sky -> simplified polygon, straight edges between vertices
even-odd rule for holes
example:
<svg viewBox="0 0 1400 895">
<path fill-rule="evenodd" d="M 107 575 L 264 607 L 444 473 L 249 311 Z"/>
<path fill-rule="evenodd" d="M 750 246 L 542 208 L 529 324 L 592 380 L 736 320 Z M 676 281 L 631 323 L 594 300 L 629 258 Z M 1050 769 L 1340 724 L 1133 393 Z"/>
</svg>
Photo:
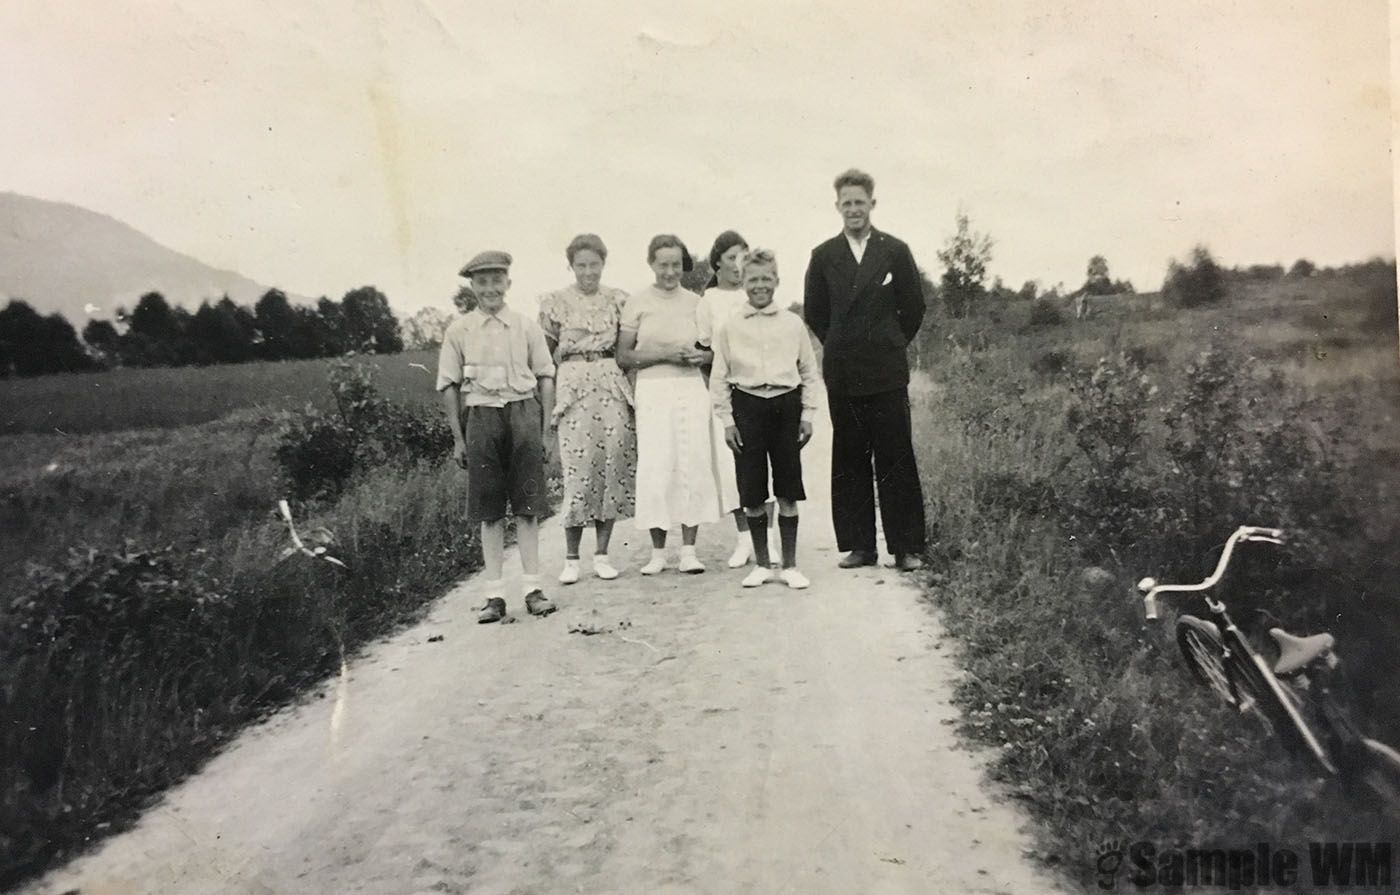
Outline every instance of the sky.
<svg viewBox="0 0 1400 895">
<path fill-rule="evenodd" d="M 0 5 L 0 189 L 73 203 L 117 217 L 172 248 L 303 296 L 336 295 L 366 283 L 380 286 L 400 312 L 450 304 L 460 266 L 476 251 L 498 247 L 514 254 L 512 302 L 572 282 L 562 250 L 575 233 L 597 232 L 611 250 L 604 282 L 630 290 L 650 282 L 644 248 L 654 233 L 677 233 L 700 256 L 726 227 L 778 252 L 781 300 L 797 301 L 810 248 L 840 230 L 830 181 L 845 167 L 865 168 L 876 178 L 875 225 L 904 239 L 931 275 L 960 210 L 995 241 L 990 272 L 1014 287 L 1029 279 L 1078 287 L 1091 255 L 1105 255 L 1112 276 L 1155 290 L 1170 260 L 1205 242 L 1224 264 L 1352 261 L 1395 253 L 1388 10 L 1384 0 L 1181 0 L 1175 3 L 1071 2 L 751 2 L 562 4 L 520 0 L 512 5 L 432 0 L 49 2 Z"/>
</svg>

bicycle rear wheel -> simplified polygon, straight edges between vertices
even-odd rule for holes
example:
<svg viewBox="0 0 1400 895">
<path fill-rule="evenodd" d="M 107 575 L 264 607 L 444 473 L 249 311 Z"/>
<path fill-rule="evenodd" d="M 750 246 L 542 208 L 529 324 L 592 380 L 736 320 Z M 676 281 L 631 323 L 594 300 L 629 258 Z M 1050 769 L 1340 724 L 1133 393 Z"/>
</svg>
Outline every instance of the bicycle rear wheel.
<svg viewBox="0 0 1400 895">
<path fill-rule="evenodd" d="M 1239 707 L 1230 683 L 1225 665 L 1225 647 L 1217 626 L 1212 622 L 1188 615 L 1178 617 L 1176 632 L 1178 645 L 1194 677 L 1201 683 L 1209 687 L 1226 704 Z"/>
<path fill-rule="evenodd" d="M 1400 752 L 1385 744 L 1370 738 L 1361 738 L 1360 751 L 1363 761 L 1357 776 L 1378 798 L 1386 810 L 1400 818 Z"/>
</svg>

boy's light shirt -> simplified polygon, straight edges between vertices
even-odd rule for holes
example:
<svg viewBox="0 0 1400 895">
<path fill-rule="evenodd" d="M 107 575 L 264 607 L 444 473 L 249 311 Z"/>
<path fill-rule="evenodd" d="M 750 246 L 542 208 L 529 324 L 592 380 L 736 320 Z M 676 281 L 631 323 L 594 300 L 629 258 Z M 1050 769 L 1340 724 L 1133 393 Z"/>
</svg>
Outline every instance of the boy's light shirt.
<svg viewBox="0 0 1400 895">
<path fill-rule="evenodd" d="M 440 350 L 437 387 L 439 391 L 455 384 L 461 388 L 464 406 L 501 406 L 534 396 L 538 379 L 555 376 L 555 366 L 542 331 L 537 323 L 504 306 L 493 315 L 478 308 L 458 318 L 448 327 Z"/>
<path fill-rule="evenodd" d="M 819 376 L 815 354 L 806 325 L 797 315 L 774 304 L 758 309 L 746 303 L 741 310 L 722 324 L 716 331 L 714 341 L 714 363 L 711 375 L 711 397 L 716 415 L 725 426 L 733 426 L 731 387 L 759 397 L 771 398 L 802 387 L 802 421 L 810 422 L 814 419 L 817 408 L 816 398 Z"/>
</svg>

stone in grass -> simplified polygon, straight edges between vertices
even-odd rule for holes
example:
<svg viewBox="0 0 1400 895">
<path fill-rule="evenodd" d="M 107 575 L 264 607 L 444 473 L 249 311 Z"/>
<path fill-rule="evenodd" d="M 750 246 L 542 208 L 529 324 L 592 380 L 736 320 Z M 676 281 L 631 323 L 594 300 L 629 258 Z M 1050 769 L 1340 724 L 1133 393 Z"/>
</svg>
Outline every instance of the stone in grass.
<svg viewBox="0 0 1400 895">
<path fill-rule="evenodd" d="M 1081 571 L 1080 576 L 1081 588 L 1086 595 L 1101 596 L 1108 594 L 1117 585 L 1117 579 L 1110 571 L 1097 566 L 1090 566 Z"/>
</svg>

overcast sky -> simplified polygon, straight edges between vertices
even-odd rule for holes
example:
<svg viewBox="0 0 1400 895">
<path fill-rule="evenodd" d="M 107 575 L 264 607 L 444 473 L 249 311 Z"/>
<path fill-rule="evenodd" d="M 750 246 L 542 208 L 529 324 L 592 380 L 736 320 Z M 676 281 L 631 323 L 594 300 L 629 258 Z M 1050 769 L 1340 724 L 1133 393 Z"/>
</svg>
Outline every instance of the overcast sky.
<svg viewBox="0 0 1400 895">
<path fill-rule="evenodd" d="M 562 249 L 575 232 L 597 231 L 612 250 L 605 281 L 629 289 L 650 281 L 643 252 L 651 234 L 675 231 L 700 255 L 727 226 L 778 251 L 786 300 L 797 300 L 809 248 L 839 229 L 830 179 L 846 166 L 862 166 L 877 178 L 875 225 L 904 238 L 931 273 L 960 208 L 997 241 L 991 271 L 1017 287 L 1027 279 L 1078 286 L 1090 255 L 1104 253 L 1114 276 L 1156 289 L 1168 260 L 1204 240 L 1226 264 L 1313 259 L 1324 264 L 1394 254 L 1387 4 L 1382 0 L 1134 3 L 1088 0 L 1061 3 L 747 2 L 589 4 L 418 2 L 47 2 L 0 3 L 0 188 L 82 205 L 120 218 L 174 249 L 304 295 L 339 294 L 364 282 L 380 285 L 400 311 L 449 302 L 462 261 L 484 247 L 512 251 L 517 300 L 570 282 Z"/>
</svg>

